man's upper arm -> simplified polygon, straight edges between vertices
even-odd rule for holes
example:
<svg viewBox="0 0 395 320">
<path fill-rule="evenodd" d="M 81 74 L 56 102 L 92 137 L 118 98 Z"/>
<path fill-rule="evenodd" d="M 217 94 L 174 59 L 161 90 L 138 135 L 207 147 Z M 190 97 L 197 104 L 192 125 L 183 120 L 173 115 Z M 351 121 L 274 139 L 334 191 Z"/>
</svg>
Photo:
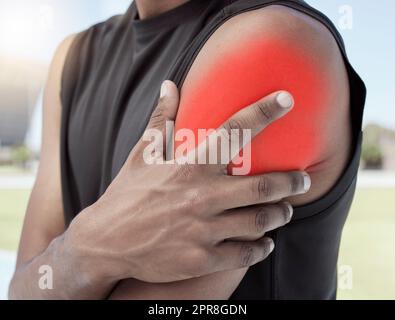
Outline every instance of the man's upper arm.
<svg viewBox="0 0 395 320">
<path fill-rule="evenodd" d="M 33 190 L 31 194 L 25 218 L 18 254 L 18 265 L 25 263 L 44 251 L 52 240 L 57 236 L 64 232 L 65 226 L 63 216 L 60 173 L 60 129 L 61 107 L 60 95 L 61 81 L 61 75 L 68 50 L 75 36 L 70 36 L 62 42 L 55 55 L 50 68 L 46 86 L 44 91 L 43 108 L 43 121 L 42 144 L 38 174 Z"/>
<path fill-rule="evenodd" d="M 309 194 L 290 200 L 294 205 L 310 202 L 319 198 L 328 191 L 338 179 L 348 161 L 350 145 L 349 93 L 348 80 L 342 56 L 335 40 L 328 29 L 316 20 L 289 8 L 278 6 L 265 8 L 241 14 L 229 20 L 209 39 L 194 62 L 182 88 L 180 109 L 177 118 L 177 128 L 189 128 L 193 130 L 216 128 L 235 112 L 266 95 L 276 90 L 286 90 L 292 93 L 295 99 L 295 107 L 292 112 L 269 127 L 252 142 L 252 174 L 277 171 L 306 170 L 312 175 L 312 189 Z"/>
<path fill-rule="evenodd" d="M 349 138 L 348 81 L 342 58 L 336 43 L 329 31 L 317 22 L 306 16 L 287 8 L 274 6 L 242 14 L 231 19 L 215 32 L 202 49 L 192 66 L 181 90 L 181 101 L 177 121 L 177 128 L 216 128 L 233 113 L 271 92 L 282 89 L 288 90 L 294 94 L 298 111 L 294 118 L 284 119 L 271 127 L 272 132 L 265 136 L 265 151 L 263 156 L 272 154 L 264 164 L 267 168 L 290 169 L 286 166 L 305 169 L 311 173 L 314 189 L 312 194 L 293 200 L 294 204 L 311 201 L 327 191 L 341 173 L 348 158 Z M 245 275 L 246 269 L 218 273 L 201 278 L 193 279 L 170 284 L 150 284 L 131 279 L 123 281 L 110 298 L 116 299 L 227 299 L 234 292 Z M 299 155 L 286 154 L 290 161 L 283 162 L 284 152 L 283 148 L 293 148 L 292 143 L 307 146 L 313 143 L 319 144 Z M 319 135 L 320 139 L 316 142 L 310 140 L 310 132 Z"/>
</svg>

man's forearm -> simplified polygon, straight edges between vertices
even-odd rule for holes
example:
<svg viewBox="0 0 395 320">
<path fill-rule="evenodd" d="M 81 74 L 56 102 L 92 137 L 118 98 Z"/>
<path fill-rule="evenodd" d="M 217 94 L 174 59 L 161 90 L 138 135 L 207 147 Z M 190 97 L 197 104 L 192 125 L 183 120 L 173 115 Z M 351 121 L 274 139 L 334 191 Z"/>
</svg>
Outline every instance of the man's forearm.
<svg viewBox="0 0 395 320">
<path fill-rule="evenodd" d="M 63 235 L 52 241 L 46 250 L 32 260 L 18 267 L 10 284 L 9 299 L 41 300 L 39 299 L 101 299 L 106 297 L 111 290 L 114 284 L 100 277 L 100 273 L 95 263 L 88 263 L 87 259 L 83 257 L 80 260 L 65 243 Z"/>
<path fill-rule="evenodd" d="M 221 272 L 202 277 L 177 282 L 160 284 L 147 283 L 132 279 L 121 281 L 109 297 L 110 300 L 228 300 L 237 288 L 247 272 L 248 268 L 243 269 Z"/>
</svg>

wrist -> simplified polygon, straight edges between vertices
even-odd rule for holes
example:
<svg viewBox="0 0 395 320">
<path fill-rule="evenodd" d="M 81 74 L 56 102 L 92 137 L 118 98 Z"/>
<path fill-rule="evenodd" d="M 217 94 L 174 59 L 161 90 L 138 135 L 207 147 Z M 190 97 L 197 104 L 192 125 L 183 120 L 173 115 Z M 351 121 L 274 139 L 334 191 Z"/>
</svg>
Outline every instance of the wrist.
<svg viewBox="0 0 395 320">
<path fill-rule="evenodd" d="M 71 224 L 63 236 L 59 245 L 59 250 L 66 261 L 65 265 L 69 266 L 68 268 L 75 278 L 79 281 L 82 286 L 93 287 L 110 287 L 114 285 L 121 279 L 116 276 L 110 265 L 109 259 L 98 251 L 89 241 L 86 241 L 86 227 L 82 224 L 85 219 L 81 219 L 76 218 Z"/>
</svg>

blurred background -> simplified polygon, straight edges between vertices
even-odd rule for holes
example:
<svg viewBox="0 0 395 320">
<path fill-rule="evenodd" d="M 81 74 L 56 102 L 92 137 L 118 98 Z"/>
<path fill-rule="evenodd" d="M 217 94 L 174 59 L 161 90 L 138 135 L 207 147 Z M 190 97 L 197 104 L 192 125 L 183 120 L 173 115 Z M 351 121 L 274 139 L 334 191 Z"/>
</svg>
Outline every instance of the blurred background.
<svg viewBox="0 0 395 320">
<path fill-rule="evenodd" d="M 366 0 L 310 0 L 309 3 L 329 16 L 339 29 L 344 38 L 350 60 L 369 88 L 365 116 L 365 139 L 357 192 L 351 212 L 344 231 L 339 262 L 339 299 L 395 299 L 395 205 L 391 202 L 395 197 L 395 104 L 393 97 L 395 90 L 395 40 L 395 20 L 392 15 L 395 10 L 395 2 L 391 0 L 372 1 Z M 42 92 L 51 58 L 58 44 L 68 35 L 82 30 L 115 14 L 123 13 L 130 4 L 131 0 L 67 0 L 0 0 L 0 299 L 5 299 L 8 283 L 12 275 L 21 228 L 29 194 L 33 184 L 40 155 Z"/>
</svg>

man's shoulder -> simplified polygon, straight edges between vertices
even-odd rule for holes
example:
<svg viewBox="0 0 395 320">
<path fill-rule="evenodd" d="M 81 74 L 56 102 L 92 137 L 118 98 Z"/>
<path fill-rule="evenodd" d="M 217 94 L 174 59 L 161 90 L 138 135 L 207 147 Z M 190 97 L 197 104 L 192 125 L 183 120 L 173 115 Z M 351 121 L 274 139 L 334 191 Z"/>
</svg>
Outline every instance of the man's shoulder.
<svg viewBox="0 0 395 320">
<path fill-rule="evenodd" d="M 329 191 L 343 171 L 348 160 L 350 148 L 349 85 L 344 60 L 339 46 L 330 30 L 318 20 L 293 9 L 273 5 L 262 9 L 253 10 L 236 15 L 228 20 L 212 34 L 195 59 L 183 84 L 180 108 L 199 108 L 200 118 L 212 118 L 211 114 L 213 110 L 226 116 L 270 93 L 279 90 L 286 90 L 292 93 L 295 99 L 295 107 L 291 114 L 273 126 L 262 135 L 266 153 L 262 158 L 267 165 L 268 172 L 293 167 L 311 169 L 313 181 L 317 185 L 307 198 L 300 198 L 301 204 L 316 200 Z M 293 157 L 286 158 L 292 162 L 289 166 L 279 167 L 285 163 L 284 157 L 277 158 L 279 145 Z M 205 117 L 201 115 L 204 109 L 208 110 Z"/>
<path fill-rule="evenodd" d="M 341 56 L 341 52 L 333 34 L 325 25 L 316 19 L 300 11 L 285 6 L 277 5 L 270 5 L 270 6 L 241 13 L 231 18 L 217 30 L 217 37 L 227 39 L 226 43 L 232 48 L 232 44 L 241 39 L 245 40 L 252 39 L 260 40 L 269 38 L 275 40 L 279 40 L 313 53 L 317 58 L 321 58 L 326 61 L 330 58 Z"/>
<path fill-rule="evenodd" d="M 310 66 L 325 77 L 328 81 L 346 87 L 347 81 L 343 56 L 340 48 L 333 34 L 324 24 L 302 12 L 281 5 L 272 5 L 264 8 L 256 9 L 238 14 L 229 19 L 216 30 L 209 38 L 199 53 L 190 70 L 191 78 L 195 78 L 194 73 L 198 76 L 215 68 L 230 57 L 229 61 L 235 62 L 241 60 L 248 62 L 255 61 L 256 66 L 262 66 L 294 62 L 303 67 Z M 245 68 L 254 64 L 246 63 Z M 228 63 L 229 68 L 232 68 L 232 63 Z"/>
</svg>

